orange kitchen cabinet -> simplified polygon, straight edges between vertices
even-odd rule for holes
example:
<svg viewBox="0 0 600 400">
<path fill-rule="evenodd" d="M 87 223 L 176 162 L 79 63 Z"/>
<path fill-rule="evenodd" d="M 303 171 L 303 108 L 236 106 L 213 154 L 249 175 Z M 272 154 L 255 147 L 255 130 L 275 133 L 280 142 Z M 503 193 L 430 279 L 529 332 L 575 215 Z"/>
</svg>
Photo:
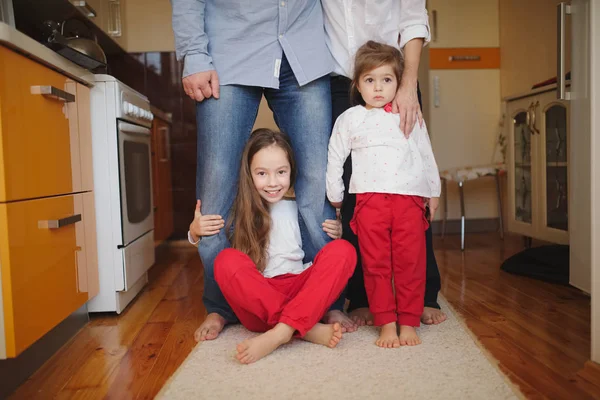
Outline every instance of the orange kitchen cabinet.
<svg viewBox="0 0 600 400">
<path fill-rule="evenodd" d="M 78 194 L 0 204 L 0 286 L 4 305 L 0 309 L 0 328 L 0 357 L 4 346 L 5 357 L 15 357 L 70 315 L 89 299 L 88 288 L 97 289 L 90 284 L 90 274 L 87 270 L 87 260 L 95 257 L 95 238 L 86 240 L 85 224 L 95 216 L 86 209 L 86 195 L 94 197 L 92 193 Z"/>
<path fill-rule="evenodd" d="M 16 357 L 99 292 L 95 215 L 92 162 L 90 92 L 89 88 L 35 61 L 0 45 L 0 359 Z"/>
<path fill-rule="evenodd" d="M 7 48 L 0 46 L 0 127 L 0 202 L 4 202 L 65 194 L 81 191 L 81 173 L 78 158 L 73 161 L 71 150 L 77 150 L 79 146 L 78 126 L 76 101 L 78 96 L 75 82 L 59 73 Z"/>
<path fill-rule="evenodd" d="M 171 236 L 174 230 L 173 213 L 172 187 L 170 145 L 170 134 L 171 126 L 166 122 L 159 118 L 155 118 L 153 123 L 152 132 L 152 158 L 153 180 L 154 219 L 155 229 L 154 236 L 156 244 L 160 244 Z"/>
</svg>

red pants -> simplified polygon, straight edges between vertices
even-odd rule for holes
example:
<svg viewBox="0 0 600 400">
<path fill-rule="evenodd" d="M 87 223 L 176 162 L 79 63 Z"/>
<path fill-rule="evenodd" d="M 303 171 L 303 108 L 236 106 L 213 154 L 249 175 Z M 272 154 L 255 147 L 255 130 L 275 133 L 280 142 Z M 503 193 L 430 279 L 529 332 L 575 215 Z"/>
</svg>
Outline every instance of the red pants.
<svg viewBox="0 0 600 400">
<path fill-rule="evenodd" d="M 425 215 L 425 207 L 421 197 L 392 194 L 372 193 L 358 194 L 354 216 L 350 226 L 358 237 L 363 266 L 364 279 L 370 310 L 374 317 L 374 325 L 379 326 L 395 321 L 400 325 L 419 327 L 423 310 L 426 275 L 426 252 L 424 231 L 429 227 Z"/>
<path fill-rule="evenodd" d="M 242 324 L 250 331 L 263 332 L 272 328 L 279 322 L 287 324 L 297 330 L 300 337 L 304 336 L 323 316 L 333 302 L 337 299 L 351 277 L 356 264 L 356 253 L 352 245 L 344 240 L 336 240 L 327 244 L 315 257 L 313 265 L 298 275 L 288 274 L 267 279 L 257 270 L 255 263 L 245 254 L 235 249 L 224 249 L 216 258 L 214 264 L 214 276 L 225 298 Z"/>
</svg>

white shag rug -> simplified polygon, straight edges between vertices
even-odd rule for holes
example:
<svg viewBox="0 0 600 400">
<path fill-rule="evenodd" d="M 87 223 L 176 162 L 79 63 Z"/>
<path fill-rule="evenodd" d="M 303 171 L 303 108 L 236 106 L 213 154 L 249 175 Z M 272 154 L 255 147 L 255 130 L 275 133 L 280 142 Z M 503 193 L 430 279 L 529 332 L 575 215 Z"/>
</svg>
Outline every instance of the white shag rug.
<svg viewBox="0 0 600 400">
<path fill-rule="evenodd" d="M 522 396 L 481 349 L 444 299 L 440 298 L 442 309 L 448 314 L 448 321 L 436 326 L 423 326 L 417 330 L 424 344 L 413 347 L 402 347 L 398 349 L 380 349 L 374 343 L 378 335 L 376 328 L 364 327 L 353 333 L 346 334 L 335 350 L 296 339 L 253 365 L 240 365 L 234 357 L 236 344 L 255 335 L 239 325 L 227 327 L 217 340 L 201 343 L 195 348 L 158 395 L 159 399 L 177 400 L 204 399 L 216 400 L 225 399 L 263 400 L 270 399 L 342 399 L 346 400 L 359 399 L 487 399 L 518 399 Z"/>
</svg>

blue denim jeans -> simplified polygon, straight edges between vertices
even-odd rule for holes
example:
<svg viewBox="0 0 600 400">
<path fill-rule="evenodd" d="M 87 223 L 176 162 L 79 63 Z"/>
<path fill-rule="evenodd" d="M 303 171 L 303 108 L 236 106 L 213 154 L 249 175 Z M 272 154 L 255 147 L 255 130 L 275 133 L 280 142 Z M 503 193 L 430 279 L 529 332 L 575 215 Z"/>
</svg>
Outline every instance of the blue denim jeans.
<svg viewBox="0 0 600 400">
<path fill-rule="evenodd" d="M 284 56 L 280 70 L 280 89 L 233 85 L 220 86 L 220 99 L 211 98 L 197 104 L 197 169 L 196 190 L 197 198 L 202 201 L 201 210 L 202 214 L 219 214 L 227 220 L 236 192 L 242 152 L 254 124 L 263 93 L 280 129 L 289 135 L 295 155 L 298 171 L 295 188 L 305 261 L 311 261 L 317 253 L 330 239 L 322 230 L 322 222 L 326 219 L 335 219 L 335 213 L 326 198 L 326 186 L 325 179 L 329 136 L 332 128 L 331 114 L 330 79 L 327 75 L 300 88 L 289 65 Z M 197 247 L 204 266 L 204 288 L 203 301 L 208 313 L 218 313 L 229 322 L 237 322 L 235 315 L 227 303 L 214 279 L 213 262 L 218 253 L 230 245 L 223 229 L 218 235 L 203 238 Z"/>
</svg>

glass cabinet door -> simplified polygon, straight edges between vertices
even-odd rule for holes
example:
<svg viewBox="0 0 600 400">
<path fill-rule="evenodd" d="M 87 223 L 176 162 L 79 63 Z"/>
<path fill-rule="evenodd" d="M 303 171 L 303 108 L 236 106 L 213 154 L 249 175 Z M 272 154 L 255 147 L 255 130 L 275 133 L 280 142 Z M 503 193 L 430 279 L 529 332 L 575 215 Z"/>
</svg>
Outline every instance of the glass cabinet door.
<svg viewBox="0 0 600 400">
<path fill-rule="evenodd" d="M 514 213 L 516 221 L 519 221 L 530 224 L 532 223 L 532 132 L 529 126 L 529 120 L 527 111 L 522 111 L 515 114 L 512 121 L 514 136 L 514 180 L 515 188 L 514 195 L 514 202 L 515 208 Z"/>
<path fill-rule="evenodd" d="M 543 148 L 545 152 L 545 175 L 544 180 L 546 203 L 545 201 L 546 227 L 567 231 L 568 229 L 568 192 L 567 179 L 568 175 L 567 158 L 568 151 L 567 122 L 567 109 L 562 103 L 554 103 L 547 107 L 544 113 L 544 126 L 545 142 Z"/>
</svg>

